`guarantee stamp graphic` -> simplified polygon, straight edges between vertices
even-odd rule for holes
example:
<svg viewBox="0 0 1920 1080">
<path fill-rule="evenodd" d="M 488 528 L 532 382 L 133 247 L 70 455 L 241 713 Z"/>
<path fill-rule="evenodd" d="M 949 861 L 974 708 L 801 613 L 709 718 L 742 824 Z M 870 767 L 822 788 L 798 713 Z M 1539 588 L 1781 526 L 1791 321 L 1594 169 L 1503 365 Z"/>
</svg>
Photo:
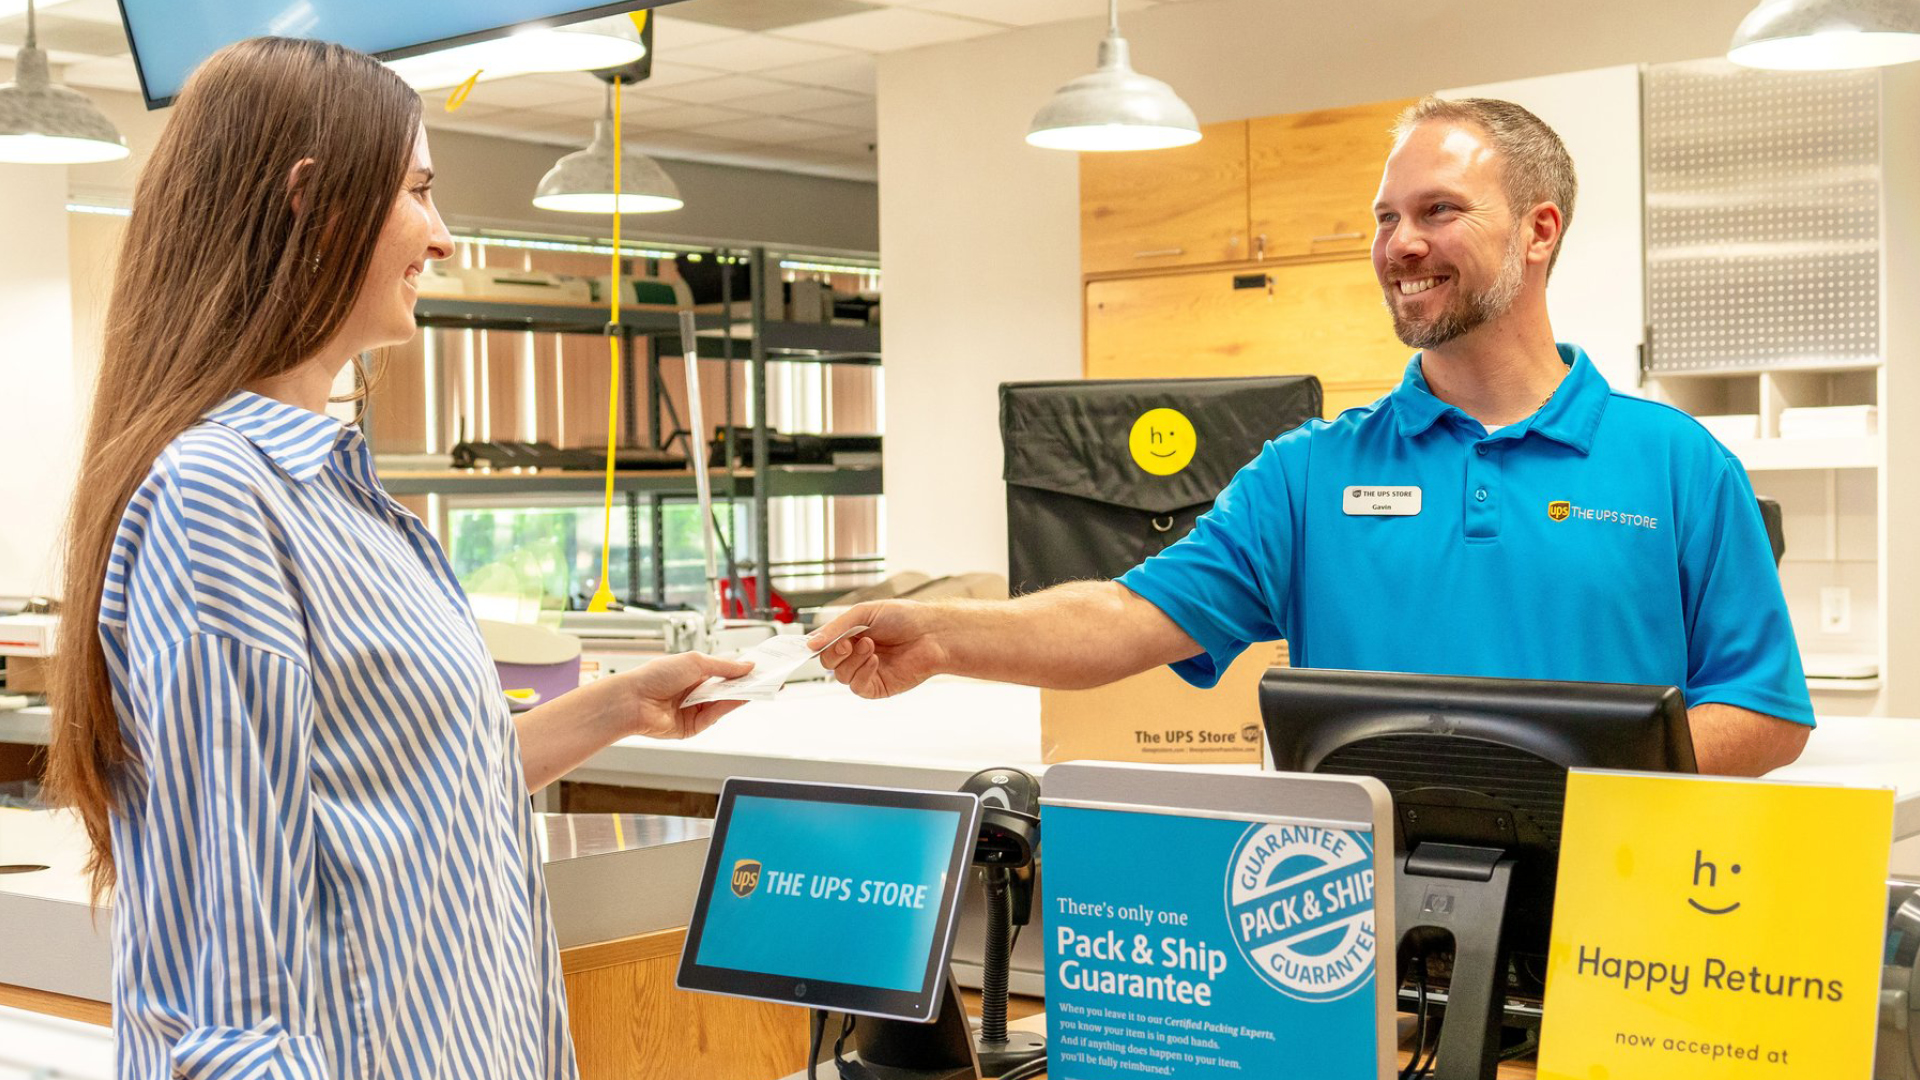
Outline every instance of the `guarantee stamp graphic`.
<svg viewBox="0 0 1920 1080">
<path fill-rule="evenodd" d="M 1335 1001 L 1373 983 L 1376 949 L 1372 837 L 1367 833 L 1305 825 L 1253 824 L 1235 845 L 1229 864 L 1225 893 L 1227 914 L 1236 945 L 1262 979 L 1286 995 L 1307 1002 Z"/>
</svg>

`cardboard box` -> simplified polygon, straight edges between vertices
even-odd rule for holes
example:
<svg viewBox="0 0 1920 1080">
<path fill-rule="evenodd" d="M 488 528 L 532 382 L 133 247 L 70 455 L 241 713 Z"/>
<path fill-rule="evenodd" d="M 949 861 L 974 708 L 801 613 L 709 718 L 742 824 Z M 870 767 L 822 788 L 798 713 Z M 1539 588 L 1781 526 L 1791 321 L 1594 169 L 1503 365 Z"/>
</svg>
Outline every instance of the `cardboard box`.
<svg viewBox="0 0 1920 1080">
<path fill-rule="evenodd" d="M 1069 691 L 1041 690 L 1041 750 L 1044 763 L 1078 760 L 1165 763 L 1260 763 L 1263 759 L 1263 731 L 1257 697 L 1258 681 L 1270 666 L 1287 662 L 1286 646 L 1284 642 L 1252 645 L 1232 664 L 1216 686 L 1208 690 L 1195 689 L 1165 666 L 1095 689 Z"/>
</svg>

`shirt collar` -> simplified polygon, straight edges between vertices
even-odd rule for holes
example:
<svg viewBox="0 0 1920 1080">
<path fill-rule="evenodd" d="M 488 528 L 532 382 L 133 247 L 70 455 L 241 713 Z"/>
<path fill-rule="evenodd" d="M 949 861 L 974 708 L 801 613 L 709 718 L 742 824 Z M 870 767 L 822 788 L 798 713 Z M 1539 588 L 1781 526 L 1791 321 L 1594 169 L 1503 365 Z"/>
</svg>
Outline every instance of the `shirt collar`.
<svg viewBox="0 0 1920 1080">
<path fill-rule="evenodd" d="M 1528 429 L 1563 444 L 1583 455 L 1587 454 L 1612 390 L 1581 348 L 1563 343 L 1556 345 L 1561 358 L 1569 367 L 1568 375 L 1546 404 L 1527 422 Z M 1416 353 L 1409 361 L 1402 383 L 1391 395 L 1400 434 L 1408 439 L 1423 433 L 1447 413 L 1466 414 L 1431 394 L 1421 366 L 1422 354 Z"/>
<path fill-rule="evenodd" d="M 349 430 L 343 421 L 246 390 L 234 393 L 205 415 L 205 419 L 235 431 L 253 444 L 296 482 L 310 481 L 322 471 L 330 454 Z"/>
</svg>

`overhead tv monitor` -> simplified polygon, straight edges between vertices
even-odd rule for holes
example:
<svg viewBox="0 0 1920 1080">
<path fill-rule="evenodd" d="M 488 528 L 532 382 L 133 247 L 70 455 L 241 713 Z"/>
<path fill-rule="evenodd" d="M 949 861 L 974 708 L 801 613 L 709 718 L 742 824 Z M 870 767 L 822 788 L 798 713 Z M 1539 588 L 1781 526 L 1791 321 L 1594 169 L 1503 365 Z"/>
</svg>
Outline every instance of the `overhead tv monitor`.
<svg viewBox="0 0 1920 1080">
<path fill-rule="evenodd" d="M 1263 678 L 1258 694 L 1273 765 L 1277 770 L 1373 776 L 1383 782 L 1394 800 L 1398 953 L 1403 980 L 1414 957 L 1449 952 L 1452 962 L 1435 1058 L 1440 1078 L 1494 1077 L 1511 976 L 1526 990 L 1528 968 L 1510 959 L 1543 957 L 1547 951 L 1568 771 L 1573 767 L 1692 773 L 1697 769 L 1682 693 L 1674 687 L 1400 674 L 1335 670 L 1273 668 Z"/>
<path fill-rule="evenodd" d="M 707 859 L 675 982 L 685 989 L 920 1023 L 936 1020 L 946 981 L 959 905 L 977 836 L 981 803 L 972 793 L 919 791 L 735 778 L 723 785 Z"/>
<path fill-rule="evenodd" d="M 118 0 L 148 109 L 169 105 L 195 67 L 220 48 L 243 39 L 265 35 L 328 40 L 389 60 L 500 37 L 521 29 L 554 26 L 663 5 L 671 0 L 628 0 L 612 3 L 583 4 L 578 0 L 429 0 L 399 4 L 388 0 Z"/>
</svg>

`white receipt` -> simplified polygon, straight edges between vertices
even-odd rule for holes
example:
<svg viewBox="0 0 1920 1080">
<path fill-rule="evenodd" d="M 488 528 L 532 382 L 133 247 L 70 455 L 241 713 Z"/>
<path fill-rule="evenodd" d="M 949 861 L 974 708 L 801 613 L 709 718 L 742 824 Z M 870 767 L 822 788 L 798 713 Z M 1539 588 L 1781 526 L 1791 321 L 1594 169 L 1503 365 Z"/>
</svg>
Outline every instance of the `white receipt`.
<svg viewBox="0 0 1920 1080">
<path fill-rule="evenodd" d="M 776 636 L 740 654 L 736 659 L 753 663 L 754 669 L 749 674 L 733 679 L 710 678 L 688 695 L 683 704 L 689 706 L 714 701 L 770 701 L 792 674 L 809 660 L 845 637 L 865 631 L 869 627 L 861 625 L 849 629 L 828 642 L 820 649 L 809 648 L 807 636 L 797 635 Z"/>
</svg>

